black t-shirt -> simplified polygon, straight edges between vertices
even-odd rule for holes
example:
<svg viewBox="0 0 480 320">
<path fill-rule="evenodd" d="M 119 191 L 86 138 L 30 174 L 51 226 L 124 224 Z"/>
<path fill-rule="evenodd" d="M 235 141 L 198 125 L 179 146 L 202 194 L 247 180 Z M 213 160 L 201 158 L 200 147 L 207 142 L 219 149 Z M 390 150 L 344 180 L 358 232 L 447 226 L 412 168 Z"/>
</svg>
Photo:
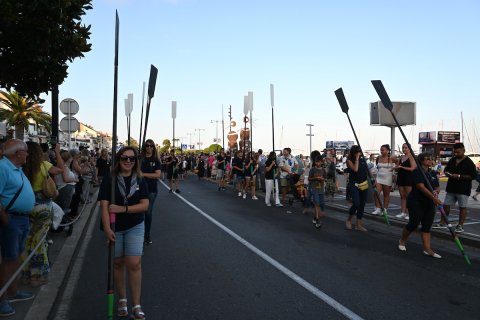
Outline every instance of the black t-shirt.
<svg viewBox="0 0 480 320">
<path fill-rule="evenodd" d="M 367 174 L 367 165 L 363 158 L 359 158 L 359 162 L 358 171 L 356 172 L 352 171 L 354 170 L 349 169 L 349 182 L 352 183 L 360 183 L 366 180 L 368 175 Z"/>
<path fill-rule="evenodd" d="M 154 173 L 156 172 L 154 171 L 161 170 L 161 166 L 160 162 L 156 157 L 152 156 L 153 157 L 147 157 L 142 160 L 141 167 L 141 171 L 145 173 Z M 147 181 L 148 189 L 149 193 L 156 193 L 157 191 L 157 179 L 147 178 L 143 178 Z"/>
<path fill-rule="evenodd" d="M 217 169 L 224 170 L 225 170 L 225 159 L 222 155 L 218 155 L 216 159 L 217 161 Z M 219 162 L 224 161 L 221 163 Z"/>
<path fill-rule="evenodd" d="M 167 173 L 168 173 L 172 174 L 177 168 L 178 163 L 178 159 L 174 156 L 170 156 L 166 159 L 167 165 Z"/>
<path fill-rule="evenodd" d="M 276 164 L 274 164 L 270 170 L 271 171 L 267 171 L 265 168 L 265 179 L 272 180 L 274 179 L 274 171 L 276 175 L 278 172 L 278 168 Z M 265 163 L 265 167 L 268 168 L 271 164 L 274 161 L 271 159 L 267 159 L 267 160 Z"/>
<path fill-rule="evenodd" d="M 144 221 L 144 212 L 139 213 L 120 213 L 116 215 L 115 231 L 122 231 L 127 230 L 139 224 Z M 149 199 L 147 182 L 142 178 L 137 178 L 137 191 L 127 200 L 128 206 L 134 205 L 139 203 L 141 199 Z M 111 202 L 111 187 L 112 179 L 103 179 L 98 194 L 98 201 L 105 200 Z M 118 182 L 115 188 L 115 204 L 123 206 L 125 205 L 125 200 L 119 191 Z M 125 177 L 124 179 L 128 194 L 130 190 L 131 176 L 129 177 Z M 123 178 L 119 176 L 118 178 Z"/>
<path fill-rule="evenodd" d="M 110 161 L 104 159 L 100 157 L 101 158 L 98 158 L 96 162 L 96 166 L 98 169 L 98 176 L 101 177 L 108 177 L 110 174 Z"/>
<path fill-rule="evenodd" d="M 417 184 L 422 183 L 428 190 L 428 186 L 425 178 L 429 179 L 431 185 L 434 190 L 439 185 L 438 178 L 433 176 L 428 172 L 421 172 L 422 168 L 417 167 L 412 173 L 412 177 L 413 185 L 412 190 L 408 196 L 408 201 L 412 201 L 421 202 L 427 204 L 433 204 L 433 201 L 428 197 L 419 189 L 417 188 Z"/>
<path fill-rule="evenodd" d="M 232 163 L 232 173 L 234 174 L 241 175 L 245 174 L 243 172 L 243 170 L 239 170 L 234 167 L 243 168 L 243 160 L 237 157 L 234 157 Z"/>
<path fill-rule="evenodd" d="M 449 178 L 447 184 L 446 188 L 446 192 L 450 193 L 461 194 L 469 196 L 471 194 L 472 184 L 476 177 L 476 168 L 474 163 L 470 158 L 466 157 L 456 165 L 456 158 L 454 157 L 450 159 L 444 171 L 454 174 L 468 175 L 471 176 L 471 180 L 457 179 L 453 178 Z"/>
</svg>

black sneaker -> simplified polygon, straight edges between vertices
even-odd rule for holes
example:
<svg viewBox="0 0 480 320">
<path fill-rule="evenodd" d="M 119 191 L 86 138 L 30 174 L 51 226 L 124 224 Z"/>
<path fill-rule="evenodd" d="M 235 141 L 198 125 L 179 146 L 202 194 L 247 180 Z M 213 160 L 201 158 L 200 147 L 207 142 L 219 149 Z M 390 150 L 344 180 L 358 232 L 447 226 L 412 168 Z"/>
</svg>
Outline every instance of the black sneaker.
<svg viewBox="0 0 480 320">
<path fill-rule="evenodd" d="M 178 189 L 177 188 L 175 192 L 177 193 L 180 193 L 180 190 Z"/>
<path fill-rule="evenodd" d="M 148 245 L 148 244 L 152 244 L 153 242 L 150 237 L 145 237 L 144 239 L 144 243 Z"/>
<path fill-rule="evenodd" d="M 218 187 L 218 191 L 221 191 L 222 188 L 220 187 Z"/>
<path fill-rule="evenodd" d="M 321 229 L 322 223 L 319 221 L 317 221 L 315 225 L 315 228 L 319 229 L 320 227 Z"/>
<path fill-rule="evenodd" d="M 169 193 L 172 193 L 174 191 L 171 189 L 170 188 Z"/>
</svg>

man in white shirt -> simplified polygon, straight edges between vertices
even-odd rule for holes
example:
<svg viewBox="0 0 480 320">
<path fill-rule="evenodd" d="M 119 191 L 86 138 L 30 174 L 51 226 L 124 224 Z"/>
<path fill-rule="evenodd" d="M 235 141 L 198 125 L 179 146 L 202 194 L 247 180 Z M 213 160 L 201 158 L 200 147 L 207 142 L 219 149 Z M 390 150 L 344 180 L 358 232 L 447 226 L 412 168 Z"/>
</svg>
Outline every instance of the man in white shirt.
<svg viewBox="0 0 480 320">
<path fill-rule="evenodd" d="M 291 154 L 291 148 L 284 148 L 282 153 L 283 153 L 279 160 L 280 176 L 281 198 L 281 202 L 285 204 L 286 195 L 290 190 L 290 180 L 291 176 L 295 173 L 298 167 L 298 164 L 295 158 Z"/>
</svg>

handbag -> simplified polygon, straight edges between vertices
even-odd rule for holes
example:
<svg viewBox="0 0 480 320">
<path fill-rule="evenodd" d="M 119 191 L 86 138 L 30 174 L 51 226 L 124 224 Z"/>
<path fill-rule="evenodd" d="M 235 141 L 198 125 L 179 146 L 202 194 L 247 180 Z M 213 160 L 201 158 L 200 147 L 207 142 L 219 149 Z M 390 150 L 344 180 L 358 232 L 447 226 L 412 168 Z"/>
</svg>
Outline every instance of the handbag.
<svg viewBox="0 0 480 320">
<path fill-rule="evenodd" d="M 361 191 L 367 190 L 369 188 L 368 181 L 369 180 L 365 180 L 365 181 L 359 183 L 355 183 L 355 186 Z"/>
<path fill-rule="evenodd" d="M 46 173 L 45 178 L 42 185 L 42 192 L 45 197 L 49 199 L 53 199 L 57 197 L 58 195 L 58 191 L 55 182 L 49 175 L 47 170 Z"/>
</svg>

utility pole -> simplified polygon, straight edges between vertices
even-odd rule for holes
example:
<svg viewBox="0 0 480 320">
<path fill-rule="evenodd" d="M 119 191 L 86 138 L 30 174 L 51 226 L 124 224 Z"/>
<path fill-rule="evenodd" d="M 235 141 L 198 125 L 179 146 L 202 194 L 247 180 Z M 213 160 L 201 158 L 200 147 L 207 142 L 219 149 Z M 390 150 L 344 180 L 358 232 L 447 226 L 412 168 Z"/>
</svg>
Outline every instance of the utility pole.
<svg viewBox="0 0 480 320">
<path fill-rule="evenodd" d="M 312 136 L 313 138 L 314 134 L 312 134 L 312 127 L 315 125 L 311 124 L 307 124 L 305 125 L 309 127 L 309 134 L 306 134 L 306 136 L 309 136 L 310 143 L 309 154 L 311 154 L 312 150 Z"/>
</svg>

